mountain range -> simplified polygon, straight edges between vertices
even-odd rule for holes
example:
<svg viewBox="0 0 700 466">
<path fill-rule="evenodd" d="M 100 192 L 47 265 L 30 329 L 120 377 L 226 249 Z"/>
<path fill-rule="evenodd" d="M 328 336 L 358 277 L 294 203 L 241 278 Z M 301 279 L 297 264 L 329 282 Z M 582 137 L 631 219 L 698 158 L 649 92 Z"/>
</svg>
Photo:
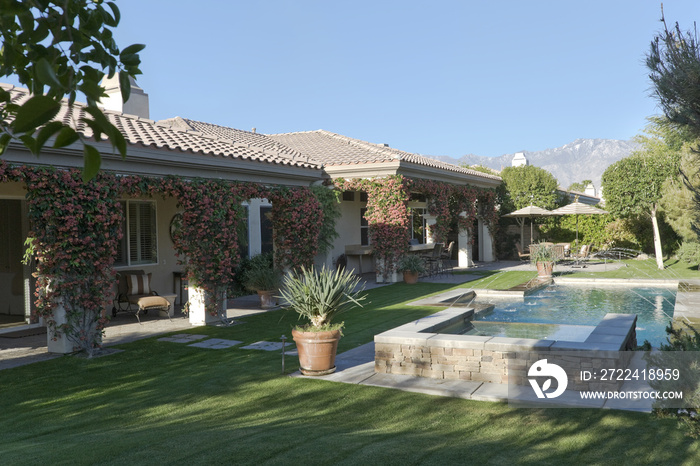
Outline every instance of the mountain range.
<svg viewBox="0 0 700 466">
<path fill-rule="evenodd" d="M 558 181 L 560 186 L 565 189 L 573 183 L 585 180 L 592 180 L 597 192 L 601 185 L 601 177 L 606 168 L 615 162 L 628 156 L 640 147 L 634 142 L 630 141 L 603 139 L 578 139 L 561 147 L 537 151 L 520 151 L 524 154 L 530 165 L 542 168 L 552 173 Z M 426 156 L 432 158 L 458 165 L 482 165 L 499 171 L 504 168 L 510 166 L 515 153 L 494 157 L 489 157 L 470 154 L 457 158 L 446 156 Z"/>
</svg>

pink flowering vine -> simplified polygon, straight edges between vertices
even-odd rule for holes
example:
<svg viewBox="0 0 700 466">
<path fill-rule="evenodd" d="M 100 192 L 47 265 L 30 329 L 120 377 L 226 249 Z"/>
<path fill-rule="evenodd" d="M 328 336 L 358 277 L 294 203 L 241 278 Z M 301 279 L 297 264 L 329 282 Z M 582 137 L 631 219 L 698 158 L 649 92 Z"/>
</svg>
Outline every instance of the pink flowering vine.
<svg viewBox="0 0 700 466">
<path fill-rule="evenodd" d="M 395 175 L 384 178 L 364 179 L 336 180 L 336 186 L 342 190 L 364 191 L 368 194 L 367 209 L 365 216 L 369 225 L 369 234 L 377 265 L 377 271 L 385 276 L 394 272 L 399 259 L 408 252 L 409 244 L 409 229 L 408 202 L 410 197 L 408 181 L 402 175 Z"/>
<path fill-rule="evenodd" d="M 107 321 L 106 311 L 114 281 L 113 266 L 121 233 L 122 214 L 118 200 L 119 186 L 113 175 L 100 174 L 88 183 L 82 181 L 82 173 L 78 170 L 58 170 L 52 167 L 9 167 L 3 160 L 0 164 L 0 181 L 22 181 L 26 184 L 28 209 L 31 225 L 29 236 L 33 238 L 33 244 L 37 261 L 37 315 L 44 317 L 55 338 L 64 334 L 75 350 L 85 350 L 90 356 L 100 347 L 104 327 Z M 58 324 L 54 313 L 57 305 L 61 305 L 65 311 L 65 323 Z"/>
<path fill-rule="evenodd" d="M 494 234 L 498 224 L 498 215 L 495 192 L 491 189 L 476 188 L 471 186 L 460 186 L 432 180 L 406 178 L 399 175 L 382 178 L 353 180 L 338 179 L 334 181 L 339 190 L 365 191 L 368 195 L 366 218 L 369 224 L 370 239 L 377 262 L 378 272 L 383 274 L 394 272 L 397 261 L 408 251 L 409 228 L 410 224 L 407 207 L 411 192 L 425 194 L 428 199 L 428 213 L 435 217 L 435 224 L 431 226 L 433 238 L 438 242 L 445 242 L 451 226 L 456 219 L 459 229 L 468 231 L 469 241 L 474 244 L 473 225 L 476 218 L 482 218 L 487 224 L 490 232 Z"/>
</svg>

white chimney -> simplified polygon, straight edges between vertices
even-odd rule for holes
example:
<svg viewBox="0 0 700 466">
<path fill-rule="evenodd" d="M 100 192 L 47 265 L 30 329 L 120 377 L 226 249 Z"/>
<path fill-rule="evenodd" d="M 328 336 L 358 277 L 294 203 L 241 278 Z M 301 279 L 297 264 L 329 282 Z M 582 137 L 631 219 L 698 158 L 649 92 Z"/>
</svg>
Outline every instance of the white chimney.
<svg viewBox="0 0 700 466">
<path fill-rule="evenodd" d="M 100 102 L 105 109 L 115 111 L 148 119 L 149 117 L 149 99 L 147 94 L 138 86 L 133 78 L 129 77 L 131 88 L 130 97 L 126 103 L 122 102 L 122 98 L 121 93 L 118 74 L 116 73 L 111 79 L 107 78 L 103 79 L 102 85 L 105 89 L 107 96 L 103 98 Z"/>
<path fill-rule="evenodd" d="M 529 161 L 527 159 L 524 154 L 524 152 L 519 152 L 514 155 L 514 156 L 512 160 L 512 165 L 513 167 L 529 165 Z"/>
<path fill-rule="evenodd" d="M 586 193 L 584 194 L 594 197 L 596 197 L 596 191 L 595 186 L 591 183 L 589 183 L 586 187 L 584 192 Z"/>
</svg>

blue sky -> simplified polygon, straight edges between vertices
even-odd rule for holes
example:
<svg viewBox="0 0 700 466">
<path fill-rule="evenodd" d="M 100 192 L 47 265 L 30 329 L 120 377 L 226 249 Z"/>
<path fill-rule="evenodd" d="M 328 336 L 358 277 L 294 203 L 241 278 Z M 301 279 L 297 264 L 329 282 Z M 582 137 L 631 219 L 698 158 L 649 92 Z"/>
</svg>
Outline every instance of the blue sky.
<svg viewBox="0 0 700 466">
<path fill-rule="evenodd" d="M 643 130 L 648 116 L 659 113 L 650 93 L 644 58 L 653 35 L 660 30 L 660 1 L 639 0 L 539 1 L 406 1 L 311 1 L 117 0 L 123 18 L 115 33 L 119 46 L 146 43 L 139 85 L 149 94 L 151 119 L 179 116 L 247 130 L 256 127 L 259 132 L 274 133 L 323 129 L 417 153 L 458 157 L 468 153 L 489 156 L 557 147 L 579 138 L 629 139 Z M 667 21 L 689 29 L 700 16 L 700 3 L 696 0 L 669 0 L 664 5 Z"/>
</svg>

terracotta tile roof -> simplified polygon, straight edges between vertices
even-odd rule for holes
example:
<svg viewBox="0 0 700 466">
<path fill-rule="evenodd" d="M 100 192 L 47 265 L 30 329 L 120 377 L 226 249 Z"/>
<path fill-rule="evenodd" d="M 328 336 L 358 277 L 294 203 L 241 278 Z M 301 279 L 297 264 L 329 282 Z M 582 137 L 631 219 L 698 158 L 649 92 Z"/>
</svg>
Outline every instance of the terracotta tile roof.
<svg viewBox="0 0 700 466">
<path fill-rule="evenodd" d="M 107 117 L 124 135 L 129 144 L 183 151 L 198 154 L 237 158 L 247 160 L 308 168 L 320 169 L 324 166 L 356 165 L 397 161 L 500 181 L 500 177 L 461 167 L 389 147 L 351 138 L 323 130 L 268 135 L 240 130 L 178 117 L 157 122 L 123 113 L 105 110 Z M 92 130 L 79 120 L 86 115 L 83 105 L 76 103 L 72 110 L 64 104 L 56 118 L 72 126 L 87 137 L 92 137 Z M 21 103 L 28 98 L 28 90 L 0 83 L 1 87 L 11 92 L 13 103 Z"/>
<path fill-rule="evenodd" d="M 305 157 L 294 153 L 287 148 L 283 153 L 274 141 L 268 142 L 263 146 L 256 145 L 257 138 L 232 140 L 221 136 L 185 128 L 170 121 L 159 122 L 113 111 L 105 110 L 105 115 L 124 135 L 129 144 L 183 151 L 198 154 L 237 158 L 247 160 L 293 166 L 320 169 L 320 164 L 307 161 Z M 70 125 L 90 139 L 93 134 L 91 129 L 81 122 L 80 118 L 87 116 L 84 105 L 77 103 L 71 108 L 64 104 L 55 119 Z M 0 83 L 2 88 L 11 92 L 13 103 L 21 103 L 29 98 L 28 90 Z"/>
<path fill-rule="evenodd" d="M 268 135 L 273 139 L 302 153 L 307 155 L 312 159 L 322 163 L 326 166 L 401 161 L 423 166 L 441 169 L 496 180 L 502 180 L 498 176 L 487 174 L 474 170 L 454 165 L 420 155 L 399 150 L 380 144 L 375 144 L 322 130 L 315 131 L 277 134 Z"/>
<path fill-rule="evenodd" d="M 264 134 L 251 132 L 188 119 L 179 117 L 175 117 L 167 120 L 162 120 L 158 123 L 166 123 L 178 128 L 200 132 L 212 136 L 235 141 L 242 144 L 246 144 L 271 150 L 297 158 L 304 158 L 305 156 L 299 152 L 291 148 L 281 144 Z"/>
</svg>

